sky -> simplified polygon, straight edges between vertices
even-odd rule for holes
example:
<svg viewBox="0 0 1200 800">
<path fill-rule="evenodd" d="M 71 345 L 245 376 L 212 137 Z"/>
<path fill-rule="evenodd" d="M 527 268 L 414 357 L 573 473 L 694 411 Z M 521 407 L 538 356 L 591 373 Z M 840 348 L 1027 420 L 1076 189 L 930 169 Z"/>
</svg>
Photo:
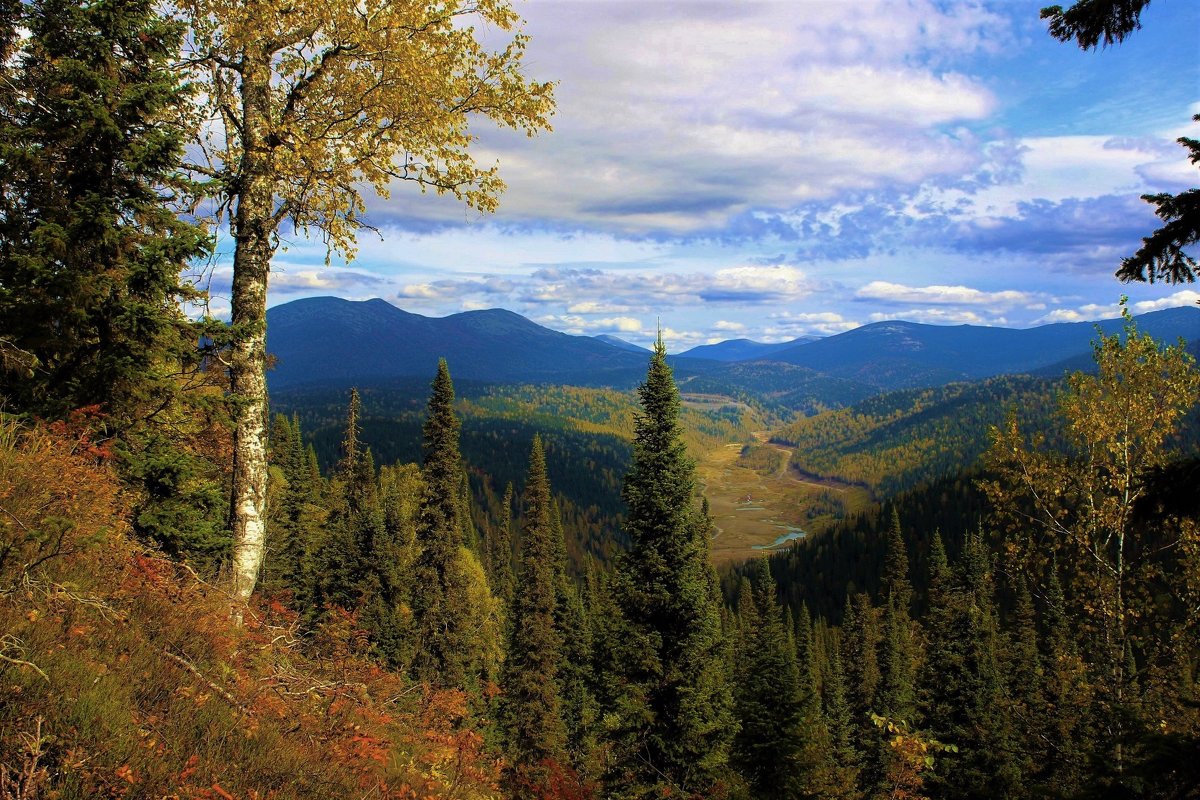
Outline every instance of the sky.
<svg viewBox="0 0 1200 800">
<path fill-rule="evenodd" d="M 1143 28 L 1120 45 L 1090 52 L 1051 39 L 1037 13 L 1046 0 L 979 2 L 952 0 L 839 0 L 771 2 L 620 0 L 531 0 L 515 3 L 530 37 L 525 70 L 532 78 L 557 81 L 554 130 L 531 139 L 478 123 L 472 150 L 481 164 L 497 162 L 508 187 L 495 214 L 485 216 L 442 198 L 399 185 L 388 200 L 369 199 L 367 217 L 380 233 L 363 232 L 355 260 L 327 262 L 324 244 L 291 236 L 273 262 L 269 305 L 315 295 L 382 299 L 428 317 L 500 306 L 568 334 L 610 334 L 645 345 L 661 325 L 670 352 L 735 337 L 780 342 L 808 334 L 829 335 L 884 319 L 1018 327 L 1116 316 L 1119 296 L 1126 294 L 1135 313 L 1200 302 L 1197 286 L 1121 284 L 1112 273 L 1158 224 L 1144 193 L 1180 191 L 1200 183 L 1177 138 L 1200 130 L 1200 7 L 1194 0 L 1154 0 L 1142 14 Z M 220 287 L 230 262 L 227 239 L 216 262 L 213 310 L 228 309 Z"/>
</svg>

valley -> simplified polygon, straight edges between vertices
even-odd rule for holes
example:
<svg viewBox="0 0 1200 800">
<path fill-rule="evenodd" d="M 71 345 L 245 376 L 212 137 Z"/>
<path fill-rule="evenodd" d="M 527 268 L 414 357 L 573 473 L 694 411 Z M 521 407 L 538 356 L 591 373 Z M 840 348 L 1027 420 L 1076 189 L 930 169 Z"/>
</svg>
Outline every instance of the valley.
<svg viewBox="0 0 1200 800">
<path fill-rule="evenodd" d="M 764 554 L 784 549 L 795 539 L 822 532 L 832 521 L 850 511 L 858 511 L 867 507 L 872 499 L 868 489 L 831 479 L 817 481 L 804 478 L 788 467 L 792 450 L 786 446 L 767 443 L 767 432 L 754 432 L 751 442 L 733 442 L 708 449 L 697 460 L 697 481 L 708 502 L 715 529 L 711 550 L 713 562 L 720 568 Z"/>
</svg>

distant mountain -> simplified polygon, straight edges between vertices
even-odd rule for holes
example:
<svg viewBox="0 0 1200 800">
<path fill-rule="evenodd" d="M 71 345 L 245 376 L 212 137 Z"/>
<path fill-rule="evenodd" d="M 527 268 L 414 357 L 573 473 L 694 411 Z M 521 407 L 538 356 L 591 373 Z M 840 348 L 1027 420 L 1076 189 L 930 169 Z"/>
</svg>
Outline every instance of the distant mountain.
<svg viewBox="0 0 1200 800">
<path fill-rule="evenodd" d="M 1060 323 L 1028 329 L 1015 329 L 974 326 L 939 326 L 900 321 L 880 322 L 776 353 L 770 358 L 886 389 L 942 385 L 954 381 L 978 379 L 1003 374 L 1019 374 L 1039 371 L 1062 362 L 1077 363 L 1077 357 L 1089 355 L 1097 326 L 1109 335 L 1122 329 L 1121 319 L 1098 322 Z M 1136 317 L 1139 330 L 1170 342 L 1180 337 L 1190 341 L 1200 337 L 1200 308 L 1182 307 L 1153 312 Z"/>
<path fill-rule="evenodd" d="M 748 361 L 770 359 L 777 353 L 819 340 L 818 336 L 806 335 L 787 342 L 773 343 L 763 343 L 747 339 L 734 339 L 715 344 L 698 346 L 680 354 L 681 357 L 698 358 L 724 362 Z"/>
<path fill-rule="evenodd" d="M 747 361 L 720 364 L 717 368 L 679 379 L 680 390 L 687 393 L 725 395 L 758 405 L 763 409 L 786 419 L 796 412 L 809 415 L 828 409 L 844 407 L 878 394 L 879 388 L 857 381 L 835 377 L 810 369 L 776 361 Z"/>
<path fill-rule="evenodd" d="M 293 301 L 268 310 L 268 350 L 277 360 L 269 379 L 272 390 L 307 384 L 380 384 L 406 378 L 432 378 L 439 357 L 447 357 L 454 378 L 495 383 L 551 383 L 628 388 L 645 377 L 646 350 L 614 337 L 574 336 L 551 330 L 510 311 L 491 309 L 434 318 L 406 312 L 381 299 L 357 302 L 325 297 Z M 940 326 L 894 321 L 876 323 L 831 337 L 771 345 L 743 340 L 695 348 L 670 359 L 680 382 L 712 376 L 690 391 L 709 391 L 762 396 L 770 405 L 811 411 L 855 402 L 870 394 L 901 388 L 932 386 L 1005 374 L 1048 373 L 1067 364 L 1086 363 L 1097 323 L 1054 324 L 1025 330 L 971 326 Z M 1139 316 L 1138 328 L 1166 341 L 1200 339 L 1200 308 L 1174 308 Z M 1108 333 L 1121 329 L 1120 319 L 1098 323 Z M 738 354 L 755 354 L 750 359 L 734 360 Z M 805 370 L 786 370 L 779 361 Z"/>
<path fill-rule="evenodd" d="M 624 350 L 648 355 L 651 351 L 644 347 L 637 345 L 615 336 L 607 334 L 602 334 L 592 337 L 598 340 L 617 348 Z"/>
<path fill-rule="evenodd" d="M 589 336 L 573 336 L 542 327 L 513 312 L 497 309 L 465 312 L 438 319 L 406 312 L 381 299 L 356 302 L 330 297 L 320 297 L 294 301 L 269 309 L 267 350 L 277 361 L 268 378 L 273 389 L 316 383 L 376 383 L 409 376 L 433 377 L 439 357 L 445 357 L 455 378 L 497 382 L 549 381 L 590 385 L 635 383 L 645 374 L 646 358 L 641 354 L 613 346 Z"/>
</svg>

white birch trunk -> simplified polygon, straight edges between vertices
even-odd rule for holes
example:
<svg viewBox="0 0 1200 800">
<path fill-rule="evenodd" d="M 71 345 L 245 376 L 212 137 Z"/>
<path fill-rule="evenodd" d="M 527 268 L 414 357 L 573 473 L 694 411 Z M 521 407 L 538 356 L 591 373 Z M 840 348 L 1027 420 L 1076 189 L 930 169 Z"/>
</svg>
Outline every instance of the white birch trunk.
<svg viewBox="0 0 1200 800">
<path fill-rule="evenodd" d="M 232 322 L 235 332 L 230 364 L 230 374 L 234 419 L 232 498 L 230 515 L 233 538 L 232 569 L 232 592 L 236 602 L 244 605 L 254 590 L 264 559 L 268 467 L 267 458 L 266 312 L 269 267 L 274 250 L 274 201 L 270 152 L 267 140 L 270 119 L 269 54 L 264 62 L 255 62 L 248 53 L 242 69 L 243 138 L 244 154 L 240 165 L 238 198 L 233 221 L 235 248 L 232 294 Z"/>
</svg>

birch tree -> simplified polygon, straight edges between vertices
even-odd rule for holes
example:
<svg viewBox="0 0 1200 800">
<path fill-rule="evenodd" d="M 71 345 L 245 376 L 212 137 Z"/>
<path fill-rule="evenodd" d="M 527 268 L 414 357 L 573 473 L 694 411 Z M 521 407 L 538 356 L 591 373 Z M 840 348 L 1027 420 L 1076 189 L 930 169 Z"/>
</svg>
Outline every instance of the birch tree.
<svg viewBox="0 0 1200 800">
<path fill-rule="evenodd" d="M 1140 519 L 1157 501 L 1151 479 L 1172 459 L 1171 440 L 1184 417 L 1200 399 L 1200 374 L 1182 344 L 1163 348 L 1148 335 L 1140 334 L 1126 310 L 1124 333 L 1101 337 L 1094 347 L 1098 375 L 1073 374 L 1061 402 L 1066 452 L 1053 452 L 1042 437 L 1026 437 L 1013 415 L 1004 426 L 993 430 L 988 463 L 997 478 L 982 484 L 1006 533 L 1005 549 L 1013 564 L 1036 580 L 1042 575 L 1063 579 L 1067 603 L 1098 691 L 1114 763 L 1121 769 L 1121 735 L 1127 723 L 1125 711 L 1136 705 L 1137 675 L 1169 665 L 1178 644 L 1170 641 L 1194 626 L 1197 609 L 1179 606 L 1192 596 L 1194 564 L 1186 558 L 1199 547 L 1194 519 L 1167 518 L 1149 526 Z"/>
<path fill-rule="evenodd" d="M 218 203 L 219 216 L 228 221 L 234 244 L 232 299 L 232 345 L 228 357 L 235 430 L 231 508 L 233 594 L 242 603 L 252 594 L 262 560 L 267 476 L 266 441 L 265 317 L 269 271 L 282 232 L 319 236 L 332 253 L 353 257 L 356 232 L 363 227 L 364 190 L 384 196 L 403 180 L 454 197 L 480 212 L 494 211 L 503 185 L 495 165 L 479 165 L 471 156 L 472 122 L 481 119 L 530 134 L 546 128 L 553 108 L 552 85 L 527 79 L 521 62 L 528 38 L 517 29 L 520 21 L 507 0 L 286 0 L 177 0 L 191 27 L 191 64 L 207 98 L 212 124 L 201 146 L 208 159 L 195 166 Z M 481 43 L 475 25 L 487 27 L 489 42 L 501 36 L 506 40 L 498 49 Z"/>
</svg>

